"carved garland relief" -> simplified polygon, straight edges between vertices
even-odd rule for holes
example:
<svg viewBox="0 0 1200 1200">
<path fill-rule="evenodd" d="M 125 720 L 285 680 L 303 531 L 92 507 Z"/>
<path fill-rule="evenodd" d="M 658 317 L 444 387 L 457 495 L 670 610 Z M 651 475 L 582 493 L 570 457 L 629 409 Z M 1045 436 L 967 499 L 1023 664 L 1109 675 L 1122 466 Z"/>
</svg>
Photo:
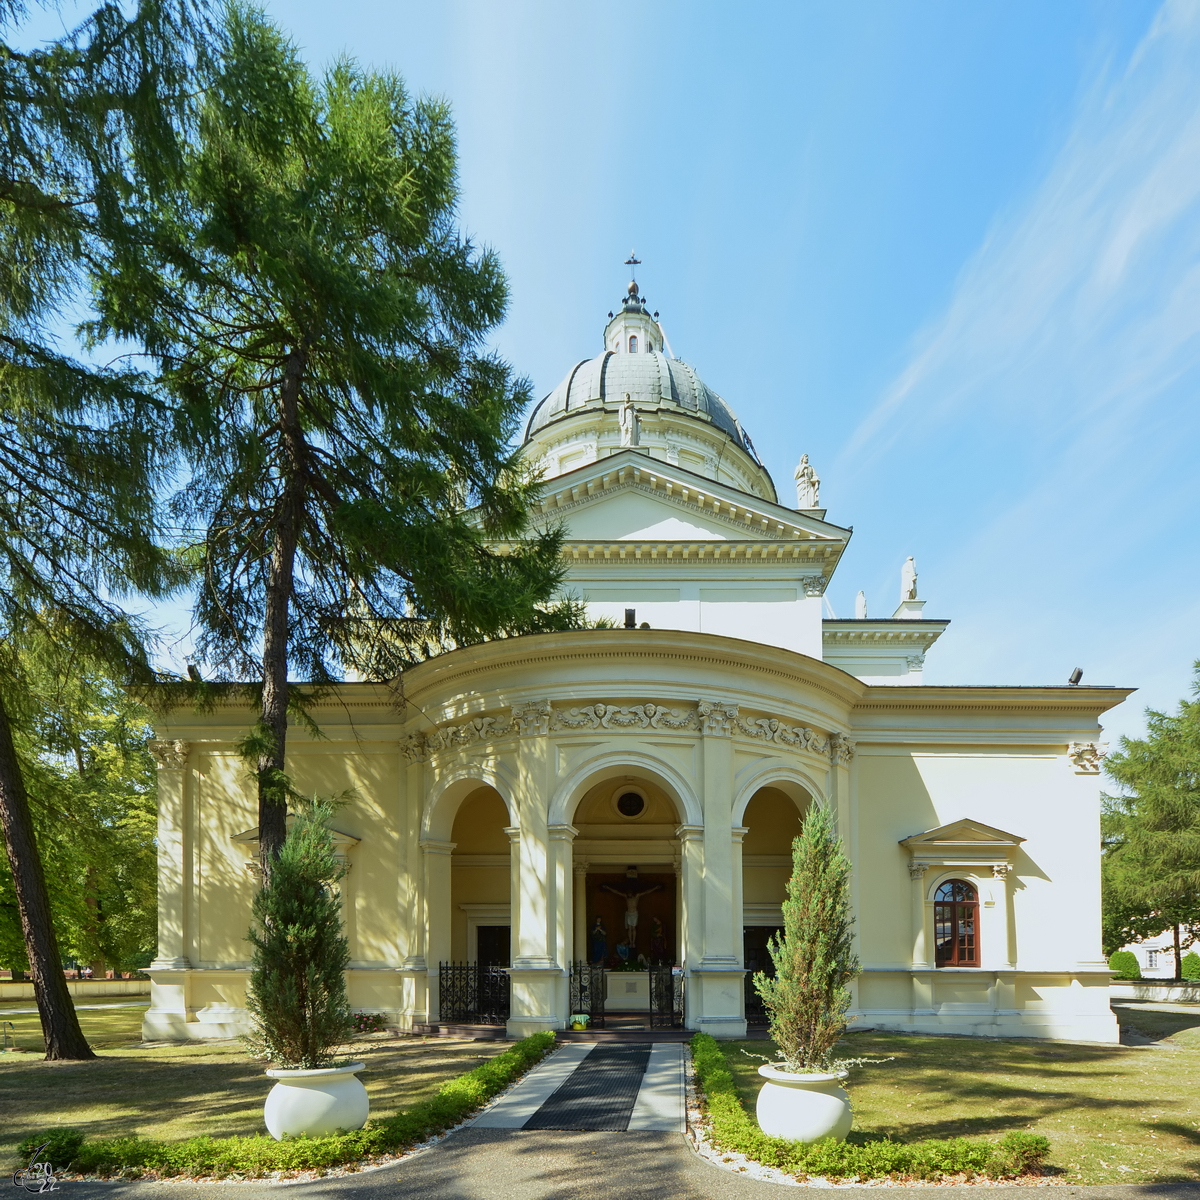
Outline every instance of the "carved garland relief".
<svg viewBox="0 0 1200 1200">
<path fill-rule="evenodd" d="M 790 725 L 776 718 L 747 718 L 740 715 L 739 706 L 703 700 L 690 707 L 671 707 L 650 703 L 625 706 L 602 703 L 569 707 L 555 707 L 548 701 L 535 701 L 514 705 L 508 717 L 476 717 L 457 725 L 441 726 L 427 732 L 411 734 L 401 740 L 401 751 L 410 762 L 421 762 L 442 751 L 462 748 L 511 736 L 544 736 L 551 732 L 570 732 L 586 730 L 645 729 L 680 731 L 699 731 L 710 736 L 730 736 L 735 734 L 828 757 L 834 765 L 847 765 L 854 756 L 853 743 L 842 733 L 823 734 L 806 727 Z"/>
</svg>

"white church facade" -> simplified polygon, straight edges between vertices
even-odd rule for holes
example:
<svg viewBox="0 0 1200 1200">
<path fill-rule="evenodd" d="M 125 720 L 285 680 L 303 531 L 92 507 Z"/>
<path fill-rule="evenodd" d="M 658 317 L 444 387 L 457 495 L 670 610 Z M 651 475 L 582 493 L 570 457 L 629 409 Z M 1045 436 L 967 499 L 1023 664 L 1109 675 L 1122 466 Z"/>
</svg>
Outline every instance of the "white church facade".
<svg viewBox="0 0 1200 1200">
<path fill-rule="evenodd" d="M 822 596 L 850 537 L 819 505 L 819 480 L 805 458 L 797 470 L 795 505 L 783 502 L 734 413 L 691 367 L 668 353 L 660 325 L 632 284 L 595 357 L 579 362 L 532 413 L 525 442 L 546 479 L 538 516 L 564 524 L 569 590 L 617 626 L 501 640 L 451 651 L 406 671 L 398 683 L 346 683 L 317 710 L 322 738 L 291 730 L 288 767 L 302 792 L 350 795 L 337 817 L 337 843 L 349 869 L 340 886 L 352 958 L 348 981 L 352 1003 L 408 1030 L 449 1020 L 450 989 L 484 976 L 442 964 L 487 965 L 505 978 L 502 1018 L 513 1036 L 564 1027 L 586 1000 L 593 1012 L 672 1007 L 683 1027 L 735 1038 L 747 1032 L 747 967 L 761 966 L 767 934 L 780 923 L 792 841 L 808 805 L 829 807 L 851 862 L 860 974 L 853 991 L 852 1028 L 1117 1041 L 1100 941 L 1099 818 L 1100 717 L 1129 693 L 1110 687 L 927 686 L 922 664 L 949 622 L 927 619 L 910 559 L 892 617 L 825 619 Z M 171 712 L 159 725 L 160 939 L 144 1033 L 157 1039 L 223 1036 L 243 1029 L 256 821 L 254 789 L 234 749 L 251 715 L 233 705 Z M 665 978 L 672 992 L 668 1005 L 648 995 Z"/>
</svg>

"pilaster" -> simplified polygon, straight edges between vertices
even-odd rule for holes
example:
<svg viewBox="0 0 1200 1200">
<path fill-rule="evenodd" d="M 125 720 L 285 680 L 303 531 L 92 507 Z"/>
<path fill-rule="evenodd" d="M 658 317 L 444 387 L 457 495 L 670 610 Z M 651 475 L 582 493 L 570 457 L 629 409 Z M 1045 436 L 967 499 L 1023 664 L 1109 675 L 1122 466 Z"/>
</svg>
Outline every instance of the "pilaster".
<svg viewBox="0 0 1200 1200">
<path fill-rule="evenodd" d="M 428 1000 L 430 1021 L 439 1020 L 439 991 L 438 966 L 441 962 L 450 960 L 452 943 L 451 864 L 455 843 L 436 839 L 422 838 L 420 842 L 423 864 L 426 923 L 424 938 L 427 958 Z"/>
</svg>

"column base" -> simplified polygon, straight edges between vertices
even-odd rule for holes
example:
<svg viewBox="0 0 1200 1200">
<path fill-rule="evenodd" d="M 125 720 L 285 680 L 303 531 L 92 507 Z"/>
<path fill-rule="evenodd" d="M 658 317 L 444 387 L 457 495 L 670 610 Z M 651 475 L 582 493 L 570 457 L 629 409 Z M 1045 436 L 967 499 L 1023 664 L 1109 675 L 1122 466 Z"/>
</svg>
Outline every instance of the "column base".
<svg viewBox="0 0 1200 1200">
<path fill-rule="evenodd" d="M 520 1038 L 542 1031 L 564 1029 L 567 1022 L 567 1014 L 560 1010 L 565 1004 L 565 972 L 550 959 L 536 960 L 537 965 L 526 965 L 535 960 L 519 959 L 508 970 L 511 983 L 511 1006 L 506 1028 L 510 1036 Z"/>
<path fill-rule="evenodd" d="M 690 972 L 687 1000 L 687 1027 L 722 1040 L 744 1039 L 748 1027 L 744 1015 L 744 984 L 745 970 L 735 964 L 731 966 L 704 964 Z"/>
</svg>

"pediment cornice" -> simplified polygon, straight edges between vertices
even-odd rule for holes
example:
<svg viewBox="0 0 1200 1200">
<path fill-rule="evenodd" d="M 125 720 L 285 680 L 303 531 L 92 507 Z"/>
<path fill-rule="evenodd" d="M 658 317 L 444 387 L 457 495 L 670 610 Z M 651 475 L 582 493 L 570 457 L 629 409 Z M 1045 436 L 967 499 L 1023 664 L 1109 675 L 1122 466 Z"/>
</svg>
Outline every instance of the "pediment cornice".
<svg viewBox="0 0 1200 1200">
<path fill-rule="evenodd" d="M 544 516 L 564 515 L 622 491 L 637 491 L 665 502 L 685 513 L 700 515 L 739 536 L 730 540 L 777 541 L 800 540 L 844 547 L 852 531 L 695 474 L 671 463 L 629 450 L 588 464 L 548 481 L 536 512 Z"/>
</svg>

